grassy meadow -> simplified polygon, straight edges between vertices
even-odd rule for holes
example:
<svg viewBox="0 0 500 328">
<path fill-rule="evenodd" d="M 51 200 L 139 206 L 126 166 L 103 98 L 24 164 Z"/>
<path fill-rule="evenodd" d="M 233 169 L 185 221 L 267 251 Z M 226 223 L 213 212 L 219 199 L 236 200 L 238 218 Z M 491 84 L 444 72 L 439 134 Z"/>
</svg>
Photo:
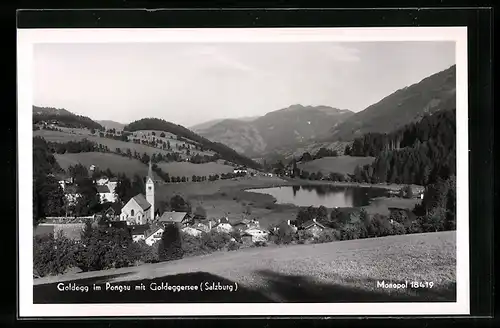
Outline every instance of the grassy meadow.
<svg viewBox="0 0 500 328">
<path fill-rule="evenodd" d="M 251 248 L 232 252 L 219 252 L 203 256 L 192 257 L 166 263 L 149 264 L 136 267 L 34 279 L 36 299 L 38 293 L 43 297 L 43 289 L 47 289 L 58 281 L 73 281 L 77 279 L 85 279 L 85 283 L 89 284 L 93 281 L 120 283 L 148 284 L 153 281 L 159 283 L 164 281 L 180 283 L 198 284 L 200 279 L 230 283 L 238 282 L 240 292 L 226 294 L 225 301 L 246 302 L 310 302 L 439 301 L 454 301 L 456 297 L 456 236 L 454 231 L 393 236 L 307 245 L 298 245 L 282 247 Z M 433 288 L 384 289 L 377 286 L 377 281 L 384 281 L 388 283 L 403 283 L 407 281 L 433 282 Z M 212 293 L 210 297 L 217 301 L 216 293 Z M 144 297 L 152 299 L 156 296 L 146 294 Z M 173 297 L 163 301 L 175 302 Z M 118 294 L 122 297 L 126 297 L 126 293 Z M 154 291 L 155 295 L 165 295 Z"/>
<path fill-rule="evenodd" d="M 130 159 L 126 157 L 110 153 L 92 152 L 87 152 L 83 153 L 76 153 L 54 154 L 54 156 L 61 167 L 66 171 L 69 166 L 73 166 L 79 163 L 87 167 L 87 168 L 91 165 L 96 165 L 101 170 L 105 170 L 109 168 L 114 174 L 123 173 L 132 179 L 136 173 L 137 174 L 142 177 L 147 176 L 148 172 L 148 166 L 135 159 Z M 155 179 L 162 180 L 154 172 Z"/>
<path fill-rule="evenodd" d="M 202 176 L 206 176 L 208 178 L 209 175 L 227 173 L 233 173 L 234 167 L 217 162 L 213 162 L 197 164 L 192 163 L 188 162 L 171 162 L 167 163 L 163 162 L 158 164 L 158 168 L 159 166 L 164 172 L 168 172 L 170 176 L 186 176 L 191 180 L 192 175 Z"/>
</svg>

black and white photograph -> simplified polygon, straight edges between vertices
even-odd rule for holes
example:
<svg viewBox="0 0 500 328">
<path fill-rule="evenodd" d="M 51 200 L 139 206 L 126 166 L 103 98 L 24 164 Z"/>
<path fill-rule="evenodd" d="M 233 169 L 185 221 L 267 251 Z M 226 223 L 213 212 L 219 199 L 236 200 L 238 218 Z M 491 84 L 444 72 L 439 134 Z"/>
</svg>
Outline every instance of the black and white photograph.
<svg viewBox="0 0 500 328">
<path fill-rule="evenodd" d="M 415 314 L 469 314 L 467 109 L 467 31 L 465 27 L 408 28 L 192 29 L 46 29 L 18 30 L 19 188 L 20 192 L 19 233 L 20 314 L 28 316 L 256 315 Z"/>
</svg>

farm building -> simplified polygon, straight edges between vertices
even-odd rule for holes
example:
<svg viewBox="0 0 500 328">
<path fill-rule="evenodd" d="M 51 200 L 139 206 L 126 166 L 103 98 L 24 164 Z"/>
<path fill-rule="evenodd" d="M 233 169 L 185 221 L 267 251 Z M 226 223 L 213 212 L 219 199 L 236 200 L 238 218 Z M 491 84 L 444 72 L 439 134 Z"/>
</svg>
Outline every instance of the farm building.
<svg viewBox="0 0 500 328">
<path fill-rule="evenodd" d="M 301 227 L 302 229 L 310 232 L 313 236 L 317 237 L 326 227 L 316 221 L 316 219 L 313 219 L 313 220 L 305 222 Z"/>
<path fill-rule="evenodd" d="M 145 190 L 146 197 L 142 193 L 132 197 L 122 209 L 121 211 L 120 218 L 121 221 L 126 221 L 130 224 L 145 224 L 152 221 L 154 218 L 154 208 L 155 210 L 154 201 L 154 184 L 151 160 L 149 166 L 149 171 L 146 182 L 146 192 Z"/>
</svg>

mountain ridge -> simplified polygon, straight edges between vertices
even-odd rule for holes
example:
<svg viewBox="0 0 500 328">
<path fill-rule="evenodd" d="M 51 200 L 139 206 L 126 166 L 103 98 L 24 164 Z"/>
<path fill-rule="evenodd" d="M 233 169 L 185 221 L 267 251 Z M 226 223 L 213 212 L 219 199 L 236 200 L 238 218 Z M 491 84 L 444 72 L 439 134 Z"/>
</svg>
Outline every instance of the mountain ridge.
<svg viewBox="0 0 500 328">
<path fill-rule="evenodd" d="M 250 156 L 257 156 L 265 152 L 269 152 L 274 149 L 301 143 L 316 137 L 328 134 L 332 125 L 337 124 L 354 113 L 345 109 L 339 109 L 327 106 L 304 106 L 300 104 L 295 104 L 288 107 L 273 111 L 250 121 L 244 121 L 236 119 L 228 119 L 218 122 L 207 129 L 197 131 L 203 136 L 211 140 L 225 144 L 241 153 Z"/>
</svg>

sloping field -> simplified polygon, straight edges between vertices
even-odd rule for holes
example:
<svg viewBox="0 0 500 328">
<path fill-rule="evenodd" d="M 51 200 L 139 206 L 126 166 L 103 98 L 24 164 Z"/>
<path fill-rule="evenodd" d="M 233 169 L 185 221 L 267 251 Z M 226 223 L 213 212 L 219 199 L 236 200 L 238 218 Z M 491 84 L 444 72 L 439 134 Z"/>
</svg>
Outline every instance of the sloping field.
<svg viewBox="0 0 500 328">
<path fill-rule="evenodd" d="M 73 166 L 79 163 L 87 167 L 87 169 L 91 165 L 96 165 L 101 170 L 105 170 L 109 168 L 114 174 L 123 173 L 132 179 L 136 173 L 137 174 L 142 177 L 147 176 L 148 172 L 148 166 L 135 159 L 130 159 L 126 157 L 110 153 L 92 152 L 87 152 L 83 153 L 76 153 L 54 154 L 54 156 L 61 167 L 66 170 L 69 166 Z M 154 178 L 160 180 L 162 179 L 153 172 Z"/>
<path fill-rule="evenodd" d="M 326 157 L 308 162 L 302 163 L 297 164 L 298 168 L 302 170 L 308 171 L 310 173 L 321 171 L 325 175 L 333 172 L 347 174 L 353 174 L 354 170 L 357 165 L 364 166 L 362 165 L 370 164 L 374 161 L 375 157 L 361 157 L 341 156 L 336 157 Z"/>
<path fill-rule="evenodd" d="M 85 138 L 91 141 L 107 146 L 110 150 L 115 151 L 118 147 L 123 153 L 126 149 L 130 149 L 132 153 L 136 151 L 141 154 L 146 153 L 150 155 L 157 153 L 167 154 L 171 152 L 156 148 L 150 147 L 145 145 L 128 142 L 107 138 L 103 138 L 96 136 L 90 136 L 66 133 L 57 131 L 43 130 L 33 131 L 33 136 L 40 136 L 51 142 L 58 142 L 79 141 Z"/>
<path fill-rule="evenodd" d="M 167 163 L 159 163 L 158 165 L 163 171 L 168 173 L 171 176 L 184 176 L 189 177 L 190 182 L 192 175 L 203 176 L 207 176 L 214 174 L 219 174 L 233 172 L 234 167 L 231 166 L 213 162 L 198 164 L 187 162 L 171 162 Z"/>
<path fill-rule="evenodd" d="M 456 297 L 456 237 L 453 231 L 335 242 L 322 244 L 278 247 L 252 248 L 238 251 L 218 253 L 163 263 L 145 265 L 138 267 L 77 274 L 48 278 L 34 279 L 34 303 L 60 302 L 64 303 L 89 302 L 250 302 L 331 302 L 420 301 L 454 301 Z M 75 282 L 80 285 L 103 284 L 107 282 L 132 286 L 132 291 L 120 293 L 88 292 L 59 293 L 55 286 L 58 281 Z M 175 285 L 194 285 L 203 287 L 206 282 L 237 287 L 237 292 L 188 292 L 150 291 L 151 283 Z M 423 282 L 428 287 L 398 289 L 377 287 L 377 282 L 404 284 L 411 281 Z M 133 291 L 134 286 L 143 283 L 147 291 Z"/>
</svg>

